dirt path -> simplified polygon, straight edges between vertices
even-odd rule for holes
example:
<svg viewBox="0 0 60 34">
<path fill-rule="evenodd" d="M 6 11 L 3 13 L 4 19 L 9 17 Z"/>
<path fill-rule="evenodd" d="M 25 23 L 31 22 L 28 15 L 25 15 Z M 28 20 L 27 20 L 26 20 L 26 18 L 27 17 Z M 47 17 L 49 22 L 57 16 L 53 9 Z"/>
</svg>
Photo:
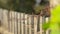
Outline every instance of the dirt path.
<svg viewBox="0 0 60 34">
<path fill-rule="evenodd" d="M 0 27 L 0 34 L 14 34 L 10 32 L 7 31 L 9 30 L 7 30 L 2 27 Z"/>
</svg>

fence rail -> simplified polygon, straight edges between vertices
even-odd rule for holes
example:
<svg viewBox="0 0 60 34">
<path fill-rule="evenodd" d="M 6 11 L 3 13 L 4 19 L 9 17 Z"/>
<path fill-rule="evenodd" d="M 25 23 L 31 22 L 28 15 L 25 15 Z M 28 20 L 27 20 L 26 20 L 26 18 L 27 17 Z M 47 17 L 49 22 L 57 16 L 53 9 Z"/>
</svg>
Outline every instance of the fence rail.
<svg viewBox="0 0 60 34">
<path fill-rule="evenodd" d="M 42 25 L 45 21 L 48 22 L 49 18 L 50 17 L 46 18 L 44 16 L 36 15 L 31 15 L 23 13 L 13 12 L 15 11 L 9 11 L 4 9 L 0 9 L 0 19 L 2 22 L 2 26 L 3 24 L 4 28 L 8 29 L 8 31 L 14 33 L 14 34 L 49 34 L 49 30 L 46 31 L 46 33 L 44 33 L 44 30 L 42 29 Z"/>
</svg>

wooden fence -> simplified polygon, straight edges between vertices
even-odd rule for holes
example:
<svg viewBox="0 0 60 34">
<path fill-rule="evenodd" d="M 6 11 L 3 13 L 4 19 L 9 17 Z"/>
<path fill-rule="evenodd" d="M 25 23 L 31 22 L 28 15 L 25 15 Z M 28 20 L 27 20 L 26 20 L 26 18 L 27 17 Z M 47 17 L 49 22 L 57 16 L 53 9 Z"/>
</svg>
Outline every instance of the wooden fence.
<svg viewBox="0 0 60 34">
<path fill-rule="evenodd" d="M 0 9 L 0 19 L 2 23 L 2 26 L 7 29 L 8 29 L 9 32 L 11 32 L 15 34 L 49 34 L 49 29 L 45 30 L 47 31 L 45 33 L 43 29 L 42 30 L 42 25 L 44 22 L 48 22 L 49 18 L 50 17 L 45 18 L 44 16 L 36 15 L 31 15 L 23 13 L 13 12 L 15 11 L 9 11 L 4 9 Z"/>
</svg>

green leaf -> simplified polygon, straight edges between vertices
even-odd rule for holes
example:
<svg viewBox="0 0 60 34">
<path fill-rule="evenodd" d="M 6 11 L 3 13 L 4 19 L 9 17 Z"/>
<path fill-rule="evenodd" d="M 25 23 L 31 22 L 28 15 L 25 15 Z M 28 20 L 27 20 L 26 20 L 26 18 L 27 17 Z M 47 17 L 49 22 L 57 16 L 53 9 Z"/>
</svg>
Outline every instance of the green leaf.
<svg viewBox="0 0 60 34">
<path fill-rule="evenodd" d="M 47 22 L 44 23 L 42 28 L 44 29 L 42 30 L 47 30 L 49 28 L 50 24 L 51 23 L 45 23 Z"/>
</svg>

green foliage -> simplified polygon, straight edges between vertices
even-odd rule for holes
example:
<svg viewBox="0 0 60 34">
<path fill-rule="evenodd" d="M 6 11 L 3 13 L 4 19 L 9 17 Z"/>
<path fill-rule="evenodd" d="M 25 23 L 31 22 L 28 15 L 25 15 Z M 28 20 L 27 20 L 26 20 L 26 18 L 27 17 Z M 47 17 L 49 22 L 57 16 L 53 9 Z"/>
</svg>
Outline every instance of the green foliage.
<svg viewBox="0 0 60 34">
<path fill-rule="evenodd" d="M 18 12 L 24 12 L 29 14 L 30 13 L 31 14 L 33 12 L 35 12 L 36 15 L 36 13 L 40 13 L 39 10 L 37 12 L 33 10 L 35 9 L 33 9 L 35 2 L 35 0 L 0 0 L 0 7 L 5 9 L 14 10 Z M 47 1 L 45 0 L 46 1 L 43 0 L 40 5 L 43 5 L 41 6 L 40 7 L 42 7 L 42 8 L 39 9 L 42 9 L 43 7 L 42 6 L 44 6 L 45 6 Z"/>
<path fill-rule="evenodd" d="M 43 30 L 46 31 L 49 27 L 51 31 L 51 33 L 49 34 L 60 34 L 60 29 L 59 31 L 60 27 L 60 22 L 54 23 L 54 24 L 49 22 L 48 23 L 44 23 L 43 26 Z"/>
<path fill-rule="evenodd" d="M 50 26 L 50 25 L 49 21 L 48 23 L 44 22 L 42 27 L 44 31 L 45 30 L 46 31 Z"/>
<path fill-rule="evenodd" d="M 46 7 L 42 5 L 38 5 L 40 6 L 37 6 L 34 8 L 35 12 L 35 14 L 39 14 L 41 10 L 42 10 Z"/>
<path fill-rule="evenodd" d="M 46 30 L 48 29 L 46 28 L 50 28 L 51 32 L 50 34 L 60 34 L 60 15 L 59 17 L 60 13 L 60 4 L 58 5 L 55 7 L 53 7 L 55 8 L 51 10 L 51 14 L 50 23 L 44 23 L 43 25 L 43 29 Z"/>
<path fill-rule="evenodd" d="M 33 10 L 32 5 L 33 7 L 34 1 L 35 0 L 0 0 L 0 8 L 2 8 L 12 10 L 19 12 L 31 13 L 29 14 L 31 14 Z"/>
<path fill-rule="evenodd" d="M 35 14 L 39 14 L 40 12 L 41 11 L 47 7 L 45 6 L 49 6 L 49 1 L 47 0 L 41 0 L 41 3 L 39 5 L 34 7 L 35 12 L 34 10 Z"/>
</svg>

